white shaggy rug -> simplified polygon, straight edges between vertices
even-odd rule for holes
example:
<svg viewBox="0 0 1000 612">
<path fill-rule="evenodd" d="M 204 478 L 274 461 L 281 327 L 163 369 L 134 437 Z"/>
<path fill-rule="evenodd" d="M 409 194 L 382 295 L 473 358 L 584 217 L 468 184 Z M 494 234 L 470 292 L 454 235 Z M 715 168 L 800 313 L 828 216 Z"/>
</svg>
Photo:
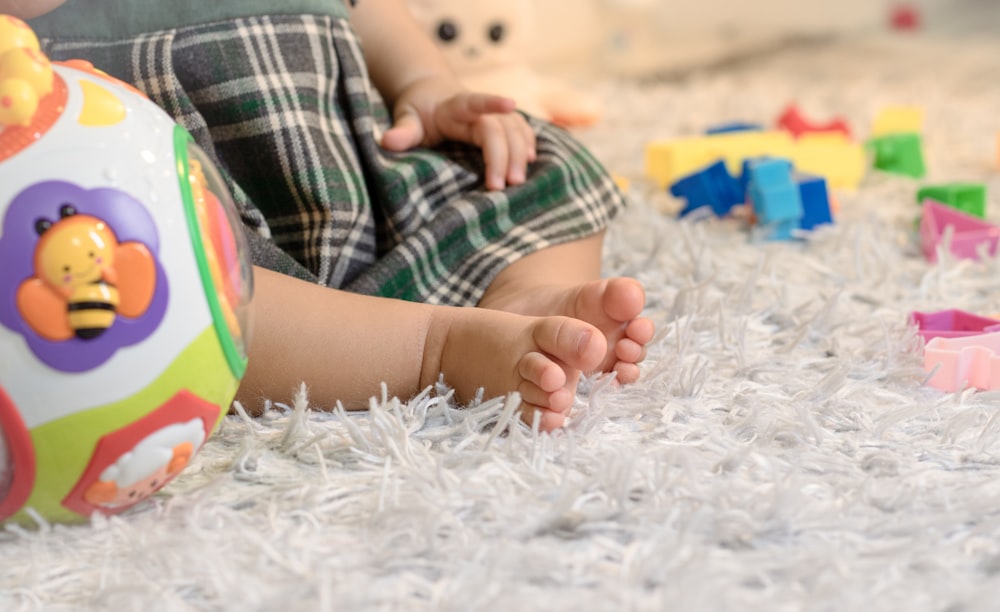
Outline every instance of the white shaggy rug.
<svg viewBox="0 0 1000 612">
<path fill-rule="evenodd" d="M 600 83 L 608 108 L 602 124 L 579 134 L 612 170 L 631 179 L 631 209 L 614 224 L 606 253 L 607 274 L 637 275 L 648 287 L 649 315 L 659 327 L 640 383 L 617 389 L 605 378 L 588 380 L 567 430 L 538 436 L 515 419 L 516 402 L 497 397 L 465 411 L 437 397 L 373 400 L 371 413 L 312 412 L 304 396 L 292 407 L 278 406 L 258 420 L 230 416 L 185 473 L 154 499 L 122 515 L 83 526 L 0 530 L 0 610 L 937 610 L 954 612 L 996 609 L 1000 583 L 1000 392 L 944 393 L 924 386 L 919 340 L 906 322 L 910 311 L 961 308 L 984 314 L 1000 313 L 1000 261 L 927 263 L 920 255 L 913 231 L 915 189 L 929 182 L 971 180 L 989 183 L 991 220 L 1000 220 L 1000 175 L 994 161 L 1000 122 L 1000 43 L 882 36 L 792 46 L 773 54 L 650 83 Z M 755 243 L 736 221 L 679 222 L 670 213 L 678 204 L 641 181 L 644 144 L 651 139 L 693 134 L 713 124 L 737 120 L 770 123 L 792 99 L 817 118 L 843 114 L 863 138 L 876 111 L 888 104 L 918 104 L 926 110 L 925 144 L 930 174 L 923 182 L 872 172 L 857 193 L 841 193 L 838 223 L 801 243 Z"/>
</svg>

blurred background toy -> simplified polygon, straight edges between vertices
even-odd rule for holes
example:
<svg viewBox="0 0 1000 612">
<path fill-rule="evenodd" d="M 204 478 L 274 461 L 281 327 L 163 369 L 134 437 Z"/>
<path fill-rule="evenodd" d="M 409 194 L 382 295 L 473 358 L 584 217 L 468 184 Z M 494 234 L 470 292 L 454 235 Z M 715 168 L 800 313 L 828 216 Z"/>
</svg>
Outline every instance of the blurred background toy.
<svg viewBox="0 0 1000 612">
<path fill-rule="evenodd" d="M 0 490 L 0 521 L 70 521 L 125 509 L 153 494 L 186 466 L 227 412 L 246 367 L 246 310 L 252 295 L 252 274 L 235 210 L 224 182 L 185 130 L 136 90 L 81 61 L 53 64 L 40 52 L 36 37 L 22 21 L 0 14 Z"/>
<path fill-rule="evenodd" d="M 409 0 L 410 8 L 418 20 L 425 26 L 463 82 L 469 89 L 507 96 L 516 100 L 520 110 L 564 126 L 583 126 L 592 124 L 599 120 L 601 111 L 599 102 L 592 96 L 557 77 L 541 74 L 531 64 L 530 48 L 533 42 L 533 6 L 531 0 L 513 0 L 509 2 L 491 2 L 484 0 Z"/>
</svg>

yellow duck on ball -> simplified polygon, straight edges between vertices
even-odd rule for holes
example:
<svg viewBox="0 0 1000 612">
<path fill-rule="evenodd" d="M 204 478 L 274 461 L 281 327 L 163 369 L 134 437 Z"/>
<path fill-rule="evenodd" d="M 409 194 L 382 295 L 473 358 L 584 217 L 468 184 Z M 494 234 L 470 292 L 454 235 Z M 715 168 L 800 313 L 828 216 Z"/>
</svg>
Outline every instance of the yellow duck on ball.
<svg viewBox="0 0 1000 612">
<path fill-rule="evenodd" d="M 23 21 L 7 16 L 0 16 L 0 126 L 21 126 L 29 124 L 37 109 L 40 100 L 52 91 L 54 77 L 51 63 L 40 51 L 39 43 L 35 34 Z"/>
</svg>

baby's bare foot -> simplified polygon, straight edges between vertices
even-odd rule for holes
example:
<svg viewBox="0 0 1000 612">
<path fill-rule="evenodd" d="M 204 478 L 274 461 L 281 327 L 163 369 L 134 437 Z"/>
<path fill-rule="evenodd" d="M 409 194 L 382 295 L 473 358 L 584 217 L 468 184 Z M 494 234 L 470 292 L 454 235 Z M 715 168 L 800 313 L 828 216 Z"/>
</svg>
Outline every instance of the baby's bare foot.
<svg viewBox="0 0 1000 612">
<path fill-rule="evenodd" d="M 639 316 L 645 305 L 645 294 L 641 284 L 634 279 L 620 277 L 589 282 L 569 290 L 568 307 L 564 314 L 575 317 L 595 325 L 605 334 L 608 345 L 608 352 L 601 364 L 602 371 L 614 371 L 622 384 L 634 382 L 640 377 L 638 364 L 646 357 L 646 345 L 652 340 L 655 330 L 651 320 Z"/>
<path fill-rule="evenodd" d="M 448 310 L 438 319 L 425 347 L 421 380 L 426 384 L 442 372 L 447 382 L 455 387 L 458 399 L 464 402 L 473 399 L 479 387 L 483 387 L 488 398 L 516 391 L 520 393 L 523 403 L 522 419 L 530 425 L 538 412 L 542 431 L 550 431 L 563 425 L 574 400 L 580 373 L 597 369 L 608 352 L 605 337 L 599 329 L 581 320 L 565 316 L 531 317 L 488 309 L 457 308 Z"/>
<path fill-rule="evenodd" d="M 645 305 L 645 294 L 641 284 L 633 278 L 617 277 L 590 281 L 582 284 L 561 286 L 510 287 L 487 296 L 479 306 L 530 315 L 564 315 L 585 321 L 595 326 L 604 334 L 607 344 L 607 351 L 599 366 L 601 371 L 614 371 L 619 381 L 625 383 L 635 382 L 639 376 L 639 364 L 645 357 L 647 344 L 652 340 L 655 330 L 652 320 L 639 316 Z"/>
</svg>

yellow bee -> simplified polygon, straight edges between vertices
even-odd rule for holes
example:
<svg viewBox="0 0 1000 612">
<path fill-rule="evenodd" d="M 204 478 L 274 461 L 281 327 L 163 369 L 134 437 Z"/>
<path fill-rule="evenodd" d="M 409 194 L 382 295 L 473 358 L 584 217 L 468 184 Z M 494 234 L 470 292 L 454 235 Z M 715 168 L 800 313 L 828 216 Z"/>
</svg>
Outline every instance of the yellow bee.
<svg viewBox="0 0 1000 612">
<path fill-rule="evenodd" d="M 113 325 L 117 316 L 136 318 L 145 312 L 152 300 L 156 282 L 156 271 L 154 257 L 145 245 L 132 241 L 120 243 L 111 228 L 102 220 L 91 215 L 78 213 L 72 205 L 66 203 L 59 209 L 60 218 L 54 222 L 43 218 L 36 220 L 35 229 L 40 236 L 34 251 L 34 275 L 19 286 L 16 299 L 19 312 L 31 328 L 40 336 L 51 341 L 63 341 L 75 337 L 86 340 L 96 338 Z"/>
</svg>

